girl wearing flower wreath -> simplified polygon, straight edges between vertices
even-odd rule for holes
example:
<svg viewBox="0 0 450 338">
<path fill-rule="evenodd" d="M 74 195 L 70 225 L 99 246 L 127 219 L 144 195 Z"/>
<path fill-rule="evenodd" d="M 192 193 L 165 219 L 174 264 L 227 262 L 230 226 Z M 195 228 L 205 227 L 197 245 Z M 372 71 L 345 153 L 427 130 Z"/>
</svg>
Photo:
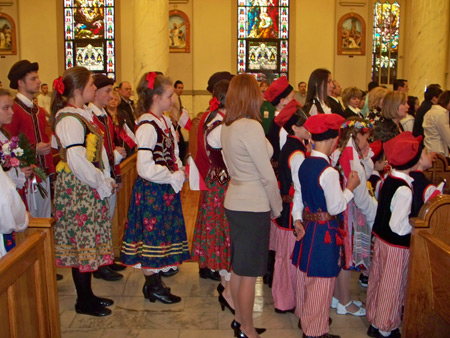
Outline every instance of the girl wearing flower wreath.
<svg viewBox="0 0 450 338">
<path fill-rule="evenodd" d="M 344 265 L 337 279 L 331 308 L 336 308 L 338 314 L 349 314 L 357 316 L 364 316 L 366 312 L 361 302 L 350 300 L 350 288 L 351 270 L 358 269 L 368 271 L 370 264 L 371 232 L 376 213 L 377 205 L 376 199 L 370 195 L 367 185 L 367 181 L 373 170 L 372 154 L 368 141 L 372 127 L 372 123 L 359 117 L 351 117 L 342 125 L 340 137 L 337 148 L 331 156 L 333 166 L 338 167 L 342 180 L 342 186 L 346 185 L 350 171 L 356 171 L 360 181 L 359 185 L 353 190 L 354 199 L 348 203 L 347 209 L 343 213 L 343 220 L 340 227 L 340 231 L 344 242 Z"/>
<path fill-rule="evenodd" d="M 121 252 L 121 262 L 126 265 L 141 268 L 146 280 L 143 289 L 144 297 L 153 302 L 157 300 L 167 304 L 180 302 L 181 298 L 172 294 L 161 280 L 160 272 L 174 269 L 184 261 L 190 258 L 184 220 L 182 210 L 180 194 L 185 178 L 185 172 L 178 154 L 175 131 L 169 118 L 163 115 L 164 110 L 168 112 L 173 102 L 172 96 L 174 89 L 170 80 L 162 75 L 151 72 L 143 75 L 137 87 L 138 99 L 137 109 L 138 123 L 136 134 L 138 148 L 137 157 L 137 168 L 138 176 L 133 188 Z"/>
<path fill-rule="evenodd" d="M 61 160 L 57 166 L 57 178 L 55 191 L 54 212 L 56 222 L 55 231 L 55 246 L 56 266 L 61 267 L 71 267 L 77 293 L 76 312 L 96 316 L 106 316 L 112 312 L 105 307 L 113 304 L 112 300 L 94 296 L 91 286 L 91 276 L 100 266 L 113 264 L 113 253 L 109 215 L 108 197 L 117 186 L 111 178 L 107 155 L 104 149 L 101 131 L 94 125 L 92 114 L 84 104 L 93 100 L 96 90 L 91 73 L 85 67 L 74 67 L 65 71 L 64 75 L 55 80 L 51 107 L 52 115 L 52 124 L 60 152 Z"/>
<path fill-rule="evenodd" d="M 19 151 L 23 153 L 22 149 L 12 146 L 7 133 L 3 128 L 3 124 L 7 124 L 11 123 L 13 115 L 13 101 L 9 91 L 0 88 L 0 185 L 0 196 L 2 196 L 0 203 L 0 258 L 15 246 L 14 235 L 14 231 L 24 231 L 28 224 L 28 215 L 24 204 L 15 188 L 22 188 L 27 177 L 31 175 L 32 171 L 31 167 L 28 167 L 19 169 L 19 160 L 11 156 L 12 148 L 15 148 L 15 155 L 20 155 Z M 7 170 L 5 173 L 3 167 Z"/>
<path fill-rule="evenodd" d="M 210 101 L 210 110 L 203 126 L 204 136 L 204 143 L 210 166 L 205 181 L 208 190 L 204 190 L 201 195 L 193 239 L 192 255 L 193 259 L 198 261 L 200 270 L 200 277 L 216 280 L 221 280 L 218 290 L 220 294 L 219 299 L 222 309 L 232 303 L 231 291 L 228 286 L 231 275 L 230 270 L 230 231 L 223 204 L 229 180 L 229 175 L 222 156 L 222 148 L 220 138 L 222 124 L 225 114 L 225 100 L 229 84 L 229 80 L 222 80 L 214 86 L 213 97 Z"/>
</svg>

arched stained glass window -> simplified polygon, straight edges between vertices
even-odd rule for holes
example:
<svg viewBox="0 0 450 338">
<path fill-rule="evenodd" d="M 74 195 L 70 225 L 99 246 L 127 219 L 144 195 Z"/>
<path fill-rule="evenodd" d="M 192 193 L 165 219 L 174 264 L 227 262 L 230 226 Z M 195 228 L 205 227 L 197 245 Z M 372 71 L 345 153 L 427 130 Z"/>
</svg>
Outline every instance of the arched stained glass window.
<svg viewBox="0 0 450 338">
<path fill-rule="evenodd" d="M 253 73 L 258 79 L 261 78 L 263 72 L 269 71 L 277 77 L 288 74 L 289 61 L 288 56 L 289 20 L 289 0 L 238 0 L 238 73 Z"/>
<path fill-rule="evenodd" d="M 114 0 L 64 0 L 65 38 L 65 69 L 75 66 L 82 66 L 94 72 L 103 73 L 114 79 L 115 77 L 115 47 Z"/>
<path fill-rule="evenodd" d="M 391 84 L 397 79 L 398 59 L 399 32 L 400 22 L 400 4 L 396 1 L 392 3 L 387 1 L 383 3 L 377 0 L 374 5 L 373 41 L 372 72 L 372 80 L 382 84 Z"/>
</svg>

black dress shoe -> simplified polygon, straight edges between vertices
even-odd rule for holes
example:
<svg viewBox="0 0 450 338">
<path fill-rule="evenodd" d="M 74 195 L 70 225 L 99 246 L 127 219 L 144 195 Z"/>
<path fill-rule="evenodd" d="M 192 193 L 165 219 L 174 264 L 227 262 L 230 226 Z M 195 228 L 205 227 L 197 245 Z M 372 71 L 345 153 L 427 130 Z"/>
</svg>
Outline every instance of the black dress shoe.
<svg viewBox="0 0 450 338">
<path fill-rule="evenodd" d="M 99 304 L 105 307 L 110 306 L 114 304 L 114 301 L 111 299 L 106 298 L 98 297 L 95 296 L 95 301 Z"/>
<path fill-rule="evenodd" d="M 295 312 L 295 308 L 294 308 L 287 310 L 282 310 L 275 308 L 275 312 L 280 314 L 293 313 Z"/>
<path fill-rule="evenodd" d="M 374 338 L 378 336 L 379 330 L 374 327 L 375 326 L 370 325 L 368 329 L 367 334 L 370 337 L 374 337 Z"/>
<path fill-rule="evenodd" d="M 113 263 L 113 264 L 108 266 L 110 269 L 117 272 L 118 271 L 122 271 L 126 269 L 128 267 L 126 266 L 121 264 Z"/>
<path fill-rule="evenodd" d="M 206 279 L 210 279 L 216 281 L 220 281 L 221 279 L 219 274 L 217 271 L 213 271 L 207 268 L 200 268 L 199 270 L 199 274 L 201 278 Z"/>
<path fill-rule="evenodd" d="M 362 287 L 366 287 L 367 289 L 368 285 L 368 278 L 369 280 L 368 276 L 366 276 L 361 273 L 359 277 L 359 282 Z"/>
<path fill-rule="evenodd" d="M 241 324 L 235 320 L 233 320 L 231 324 L 231 328 L 235 331 L 234 332 L 235 337 L 248 337 L 240 330 Z M 261 334 L 265 332 L 267 330 L 264 328 L 255 328 L 257 334 Z"/>
<path fill-rule="evenodd" d="M 103 306 L 99 304 L 90 302 L 86 303 L 77 302 L 75 306 L 75 309 L 77 313 L 100 317 L 103 317 L 111 314 L 111 310 L 106 308 Z"/>
<path fill-rule="evenodd" d="M 117 281 L 122 279 L 123 275 L 116 272 L 112 270 L 107 266 L 103 266 L 93 273 L 94 278 L 101 279 L 108 281 Z"/>
<path fill-rule="evenodd" d="M 63 279 L 63 276 L 60 274 L 56 274 L 56 280 L 59 281 Z"/>
<path fill-rule="evenodd" d="M 163 277 L 169 277 L 173 276 L 179 272 L 179 269 L 177 268 L 173 269 L 171 269 L 166 272 L 162 271 L 160 271 L 160 275 Z"/>
<path fill-rule="evenodd" d="M 401 336 L 400 332 L 398 328 L 397 328 L 392 331 L 391 331 L 390 335 L 386 337 L 382 335 L 379 331 L 378 329 L 377 331 L 377 335 L 374 337 L 379 338 L 401 338 Z"/>
</svg>

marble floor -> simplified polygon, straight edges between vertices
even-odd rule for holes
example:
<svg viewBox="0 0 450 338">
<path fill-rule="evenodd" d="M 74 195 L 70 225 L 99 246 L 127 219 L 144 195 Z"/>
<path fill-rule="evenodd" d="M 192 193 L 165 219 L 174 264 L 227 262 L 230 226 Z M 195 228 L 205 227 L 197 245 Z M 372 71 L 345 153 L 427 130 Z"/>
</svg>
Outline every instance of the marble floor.
<svg viewBox="0 0 450 338">
<path fill-rule="evenodd" d="M 152 303 L 144 299 L 141 291 L 144 280 L 142 273 L 137 269 L 127 268 L 124 272 L 124 277 L 121 281 L 109 282 L 93 278 L 93 287 L 95 295 L 113 298 L 115 303 L 112 307 L 112 315 L 100 318 L 77 314 L 74 309 L 76 294 L 70 269 L 58 269 L 58 273 L 63 275 L 64 279 L 58 282 L 62 338 L 131 337 L 194 338 L 233 338 L 233 332 L 230 327 L 233 316 L 227 309 L 222 312 L 217 299 L 216 282 L 199 278 L 197 263 L 188 262 L 182 265 L 178 274 L 163 281 L 172 288 L 173 293 L 182 297 L 182 302 L 172 305 L 166 305 L 158 302 Z M 282 338 L 301 337 L 302 332 L 297 328 L 298 319 L 292 314 L 275 314 L 270 289 L 258 279 L 254 311 L 255 326 L 268 328 L 262 338 Z M 330 317 L 334 319 L 329 332 L 348 338 L 366 337 L 368 323 L 365 317 L 356 317 L 349 315 L 337 315 L 335 310 L 330 309 Z M 366 290 L 357 283 L 358 273 L 353 273 L 351 290 L 353 299 L 365 301 Z"/>
</svg>

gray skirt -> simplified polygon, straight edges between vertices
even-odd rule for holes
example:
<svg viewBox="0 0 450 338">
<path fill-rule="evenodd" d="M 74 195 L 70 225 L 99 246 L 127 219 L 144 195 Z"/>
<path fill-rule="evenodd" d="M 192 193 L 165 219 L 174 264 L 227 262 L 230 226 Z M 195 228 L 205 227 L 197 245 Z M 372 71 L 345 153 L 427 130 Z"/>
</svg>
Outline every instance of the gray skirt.
<svg viewBox="0 0 450 338">
<path fill-rule="evenodd" d="M 236 275 L 243 276 L 256 277 L 265 275 L 267 268 L 270 232 L 270 212 L 254 212 L 236 211 L 225 209 L 230 229 L 231 245 L 231 264 L 232 270 Z"/>
</svg>

